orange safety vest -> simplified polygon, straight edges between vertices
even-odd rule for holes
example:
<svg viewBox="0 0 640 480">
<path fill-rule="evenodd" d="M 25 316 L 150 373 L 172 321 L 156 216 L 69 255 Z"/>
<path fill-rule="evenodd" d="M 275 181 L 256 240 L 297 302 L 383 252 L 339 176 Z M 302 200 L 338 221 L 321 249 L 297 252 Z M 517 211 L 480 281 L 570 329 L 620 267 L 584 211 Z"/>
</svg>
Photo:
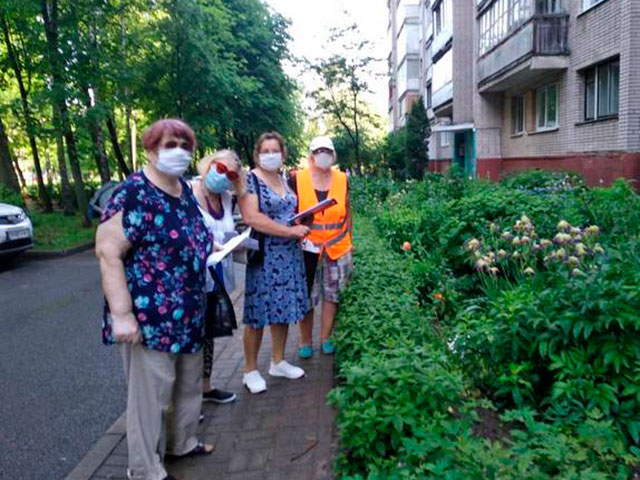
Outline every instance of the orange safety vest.
<svg viewBox="0 0 640 480">
<path fill-rule="evenodd" d="M 306 238 L 327 254 L 331 260 L 335 260 L 350 252 L 352 248 L 352 240 L 347 217 L 347 206 L 348 184 L 346 174 L 336 169 L 331 169 L 331 181 L 327 199 L 335 199 L 337 204 L 325 210 L 314 215 L 313 222 L 310 226 L 310 233 Z M 316 205 L 318 201 L 313 184 L 311 171 L 308 167 L 297 172 L 296 181 L 299 205 L 299 211 L 303 211 Z"/>
</svg>

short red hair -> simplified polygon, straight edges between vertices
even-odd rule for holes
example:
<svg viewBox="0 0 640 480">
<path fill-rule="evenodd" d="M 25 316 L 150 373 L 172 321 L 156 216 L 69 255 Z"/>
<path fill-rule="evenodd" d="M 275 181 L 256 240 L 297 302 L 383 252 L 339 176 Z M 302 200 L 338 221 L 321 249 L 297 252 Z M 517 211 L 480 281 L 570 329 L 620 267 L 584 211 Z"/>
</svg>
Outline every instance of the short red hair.
<svg viewBox="0 0 640 480">
<path fill-rule="evenodd" d="M 187 141 L 189 150 L 194 153 L 196 146 L 196 137 L 194 132 L 191 127 L 181 120 L 177 119 L 163 119 L 155 122 L 144 131 L 142 138 L 143 147 L 147 151 L 156 151 L 165 133 L 181 138 Z"/>
</svg>

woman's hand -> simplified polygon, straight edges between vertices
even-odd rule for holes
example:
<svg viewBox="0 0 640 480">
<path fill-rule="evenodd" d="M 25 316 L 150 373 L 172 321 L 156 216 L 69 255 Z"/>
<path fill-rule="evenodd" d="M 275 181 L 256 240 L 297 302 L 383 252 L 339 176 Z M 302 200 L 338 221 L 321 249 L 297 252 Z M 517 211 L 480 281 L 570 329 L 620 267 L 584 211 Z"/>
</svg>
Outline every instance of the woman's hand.
<svg viewBox="0 0 640 480">
<path fill-rule="evenodd" d="M 113 335 L 117 343 L 129 343 L 133 344 L 140 343 L 142 339 L 141 331 L 138 323 L 133 313 L 130 312 L 125 314 L 111 314 Z"/>
<path fill-rule="evenodd" d="M 309 231 L 310 230 L 308 226 L 302 225 L 294 225 L 296 226 L 289 227 L 289 232 L 290 236 L 299 239 L 301 239 L 308 235 Z"/>
</svg>

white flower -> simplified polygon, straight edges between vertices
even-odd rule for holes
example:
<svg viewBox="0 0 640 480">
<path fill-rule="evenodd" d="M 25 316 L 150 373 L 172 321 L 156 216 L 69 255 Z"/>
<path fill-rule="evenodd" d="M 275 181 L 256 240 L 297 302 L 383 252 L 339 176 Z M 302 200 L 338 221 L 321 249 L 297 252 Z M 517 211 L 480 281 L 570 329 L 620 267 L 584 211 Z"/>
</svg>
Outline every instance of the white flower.
<svg viewBox="0 0 640 480">
<path fill-rule="evenodd" d="M 594 225 L 591 226 L 590 226 L 586 229 L 586 233 L 590 235 L 599 235 L 600 231 L 600 229 L 598 226 Z"/>
<path fill-rule="evenodd" d="M 501 238 L 506 241 L 510 241 L 513 239 L 513 235 L 508 231 L 506 231 L 502 233 Z"/>
<path fill-rule="evenodd" d="M 580 264 L 580 260 L 575 256 L 570 256 L 568 259 L 568 263 L 570 267 L 575 267 Z"/>
<path fill-rule="evenodd" d="M 474 238 L 474 239 L 469 240 L 467 244 L 467 250 L 470 251 L 475 251 L 479 249 L 480 247 L 480 241 Z"/>
<path fill-rule="evenodd" d="M 489 271 L 491 274 L 491 275 L 495 276 L 499 273 L 499 269 L 496 267 L 491 267 L 489 270 Z"/>
<path fill-rule="evenodd" d="M 527 268 L 523 270 L 523 273 L 528 276 L 536 275 L 535 274 L 535 270 L 531 267 L 527 267 Z"/>
<path fill-rule="evenodd" d="M 514 237 L 512 241 L 512 245 L 517 247 L 518 246 L 521 244 L 521 240 L 518 236 Z"/>
<path fill-rule="evenodd" d="M 563 245 L 569 243 L 571 239 L 571 235 L 564 233 L 557 233 L 553 240 L 555 244 Z"/>
<path fill-rule="evenodd" d="M 601 245 L 599 243 L 594 246 L 593 250 L 595 254 L 601 254 L 605 253 L 605 252 Z"/>
<path fill-rule="evenodd" d="M 503 259 L 507 257 L 508 255 L 508 254 L 504 249 L 500 249 L 498 252 L 498 258 Z"/>
<path fill-rule="evenodd" d="M 527 244 L 531 242 L 531 238 L 525 235 L 526 236 L 522 236 L 520 240 L 521 244 Z"/>
<path fill-rule="evenodd" d="M 543 239 L 541 240 L 540 241 L 540 245 L 542 248 L 546 248 L 550 246 L 553 243 L 547 239 Z"/>
<path fill-rule="evenodd" d="M 584 276 L 585 274 L 580 269 L 576 268 L 575 268 L 571 271 L 571 275 L 575 277 L 578 276 Z"/>
<path fill-rule="evenodd" d="M 582 230 L 578 227 L 572 227 L 570 233 L 571 231 L 571 236 L 574 237 L 582 234 Z"/>
<path fill-rule="evenodd" d="M 579 256 L 583 256 L 585 255 L 587 251 L 585 245 L 582 243 L 577 243 L 575 246 L 575 250 L 577 255 Z"/>
<path fill-rule="evenodd" d="M 567 232 L 570 230 L 571 226 L 567 221 L 563 220 L 562 220 L 558 223 L 557 228 L 557 230 L 561 232 Z"/>
</svg>

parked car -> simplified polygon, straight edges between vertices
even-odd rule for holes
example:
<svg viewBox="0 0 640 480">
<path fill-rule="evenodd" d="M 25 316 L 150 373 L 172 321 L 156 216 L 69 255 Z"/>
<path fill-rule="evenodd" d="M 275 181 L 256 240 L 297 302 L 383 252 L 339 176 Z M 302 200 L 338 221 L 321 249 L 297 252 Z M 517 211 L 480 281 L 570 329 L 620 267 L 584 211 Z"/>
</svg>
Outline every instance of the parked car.
<svg viewBox="0 0 640 480">
<path fill-rule="evenodd" d="M 92 198 L 89 203 L 89 217 L 93 217 L 95 216 L 100 217 L 105 206 L 111 195 L 116 188 L 120 184 L 115 181 L 109 181 L 101 186 L 94 194 Z"/>
<path fill-rule="evenodd" d="M 32 223 L 22 208 L 10 204 L 0 203 L 0 256 L 15 254 L 34 247 L 33 236 L 33 228 Z"/>
</svg>

